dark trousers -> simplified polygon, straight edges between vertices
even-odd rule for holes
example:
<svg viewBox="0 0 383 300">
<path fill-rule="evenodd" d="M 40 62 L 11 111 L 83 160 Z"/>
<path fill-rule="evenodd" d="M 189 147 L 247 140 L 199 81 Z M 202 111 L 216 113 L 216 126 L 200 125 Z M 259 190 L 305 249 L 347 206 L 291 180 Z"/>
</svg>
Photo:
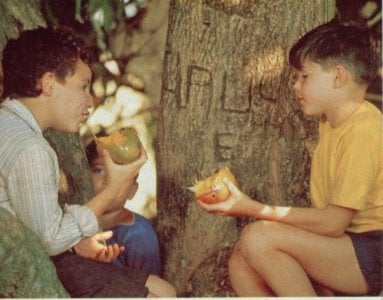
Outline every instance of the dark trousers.
<svg viewBox="0 0 383 300">
<path fill-rule="evenodd" d="M 148 273 L 142 271 L 130 269 L 126 267 L 118 266 L 108 263 L 97 262 L 80 256 L 71 252 L 67 251 L 56 256 L 51 256 L 51 259 L 55 266 L 59 279 L 71 297 L 79 298 L 84 297 L 88 298 L 93 297 L 146 297 L 148 293 L 148 288 L 144 286 L 148 277 Z"/>
</svg>

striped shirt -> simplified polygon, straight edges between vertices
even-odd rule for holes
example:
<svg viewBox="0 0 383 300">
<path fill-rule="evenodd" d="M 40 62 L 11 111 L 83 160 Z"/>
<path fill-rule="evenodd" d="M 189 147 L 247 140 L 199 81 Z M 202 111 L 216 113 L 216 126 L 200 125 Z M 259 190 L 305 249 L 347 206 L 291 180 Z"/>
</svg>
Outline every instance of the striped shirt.
<svg viewBox="0 0 383 300">
<path fill-rule="evenodd" d="M 63 210 L 58 203 L 59 175 L 59 168 L 56 154 L 42 135 L 42 131 L 30 110 L 18 101 L 7 99 L 0 105 L 0 206 L 8 210 L 28 227 L 38 235 L 47 249 L 49 255 L 57 255 L 71 248 L 84 236 L 93 236 L 98 230 L 98 222 L 96 217 L 86 205 L 65 205 Z"/>
</svg>

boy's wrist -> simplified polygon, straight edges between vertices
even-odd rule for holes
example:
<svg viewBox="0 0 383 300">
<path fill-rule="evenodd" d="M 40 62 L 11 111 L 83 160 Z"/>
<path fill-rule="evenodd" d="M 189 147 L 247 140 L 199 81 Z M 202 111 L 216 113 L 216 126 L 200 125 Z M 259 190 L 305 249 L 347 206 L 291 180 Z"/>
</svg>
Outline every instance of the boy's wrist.
<svg viewBox="0 0 383 300">
<path fill-rule="evenodd" d="M 116 191 L 114 189 L 106 187 L 106 188 L 85 204 L 93 211 L 93 212 L 96 216 L 98 218 L 106 212 L 109 211 L 114 210 L 119 208 L 115 206 Z"/>
</svg>

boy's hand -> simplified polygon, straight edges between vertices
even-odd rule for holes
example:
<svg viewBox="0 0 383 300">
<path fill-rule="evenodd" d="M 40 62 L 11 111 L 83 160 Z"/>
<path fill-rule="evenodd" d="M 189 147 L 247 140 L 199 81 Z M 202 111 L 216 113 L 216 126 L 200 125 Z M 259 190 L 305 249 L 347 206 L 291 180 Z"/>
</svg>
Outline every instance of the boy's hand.
<svg viewBox="0 0 383 300">
<path fill-rule="evenodd" d="M 84 238 L 77 243 L 74 247 L 76 254 L 86 258 L 101 262 L 110 262 L 116 258 L 120 253 L 124 251 L 124 247 L 116 244 L 110 245 L 106 245 L 105 241 L 113 236 L 113 231 L 107 231 L 101 232 L 96 234 L 91 237 Z"/>
<path fill-rule="evenodd" d="M 139 158 L 133 162 L 128 164 L 122 165 L 115 164 L 112 160 L 108 151 L 106 150 L 103 151 L 103 155 L 108 172 L 108 182 L 106 188 L 109 192 L 115 195 L 114 199 L 114 203 L 111 203 L 109 210 L 115 210 L 123 207 L 125 202 L 134 186 L 136 181 L 135 180 L 138 175 L 141 168 L 147 160 L 147 154 L 144 148 L 141 148 L 141 153 Z"/>
<path fill-rule="evenodd" d="M 112 244 L 114 245 L 105 245 L 106 248 L 101 250 L 101 252 L 97 255 L 95 260 L 102 262 L 110 262 L 117 258 L 120 253 L 124 251 L 124 246 L 120 246 L 116 243 Z"/>
<path fill-rule="evenodd" d="M 128 199 L 132 199 L 135 195 L 138 189 L 138 185 L 137 178 L 139 176 L 136 176 L 134 180 L 127 196 Z"/>
<path fill-rule="evenodd" d="M 226 201 L 214 204 L 208 204 L 201 201 L 197 199 L 197 203 L 208 212 L 216 214 L 223 215 L 233 216 L 240 215 L 239 206 L 239 202 L 248 197 L 240 191 L 238 187 L 232 183 L 229 179 L 223 178 L 224 183 L 230 191 L 230 196 Z"/>
</svg>

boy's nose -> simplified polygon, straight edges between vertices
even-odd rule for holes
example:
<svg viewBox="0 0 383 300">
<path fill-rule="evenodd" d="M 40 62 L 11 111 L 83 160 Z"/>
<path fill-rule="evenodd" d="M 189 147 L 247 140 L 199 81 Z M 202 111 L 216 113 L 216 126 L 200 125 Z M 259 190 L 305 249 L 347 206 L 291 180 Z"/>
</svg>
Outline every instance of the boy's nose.
<svg viewBox="0 0 383 300">
<path fill-rule="evenodd" d="M 92 95 L 88 95 L 87 98 L 87 104 L 88 108 L 90 108 L 94 106 L 93 98 Z"/>
<path fill-rule="evenodd" d="M 295 91 L 299 89 L 299 80 L 294 80 L 296 81 L 292 84 L 294 85 L 292 86 Z"/>
</svg>

